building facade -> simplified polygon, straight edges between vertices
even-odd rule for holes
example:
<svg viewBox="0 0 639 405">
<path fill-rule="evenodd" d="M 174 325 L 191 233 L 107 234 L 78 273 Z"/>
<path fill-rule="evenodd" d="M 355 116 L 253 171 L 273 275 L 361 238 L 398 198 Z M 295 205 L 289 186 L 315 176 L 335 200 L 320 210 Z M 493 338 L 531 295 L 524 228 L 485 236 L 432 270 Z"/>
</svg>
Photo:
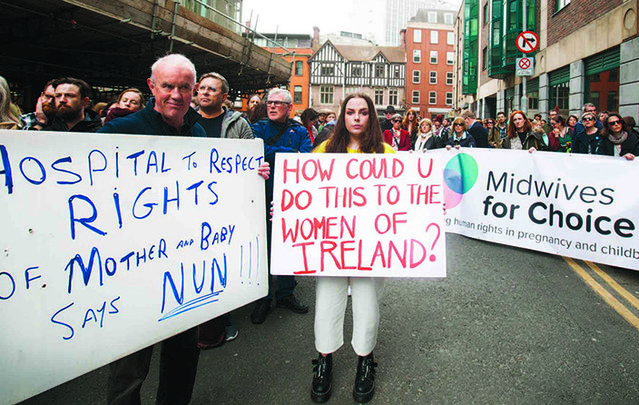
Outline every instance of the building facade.
<svg viewBox="0 0 639 405">
<path fill-rule="evenodd" d="M 254 39 L 255 44 L 260 46 L 275 54 L 283 55 L 284 59 L 291 63 L 291 76 L 289 85 L 284 87 L 288 89 L 293 97 L 293 108 L 291 112 L 291 117 L 302 113 L 309 105 L 310 75 L 310 68 L 307 62 L 313 53 L 312 46 L 312 36 L 305 34 L 262 34 L 262 36 Z"/>
<path fill-rule="evenodd" d="M 455 11 L 451 10 L 431 10 L 421 9 L 414 18 L 409 21 L 405 34 L 405 41 L 407 60 L 407 69 L 406 92 L 407 97 L 406 106 L 418 110 L 421 117 L 426 118 L 434 118 L 437 114 L 449 115 L 453 105 L 453 87 L 454 79 L 453 68 L 455 57 L 455 34 L 453 26 Z"/>
<path fill-rule="evenodd" d="M 317 110 L 331 110 L 337 112 L 342 101 L 347 94 L 356 91 L 363 91 L 372 98 L 378 111 L 383 111 L 388 105 L 392 105 L 399 110 L 403 110 L 405 102 L 405 81 L 406 55 L 404 47 L 394 47 L 339 45 L 335 45 L 331 41 L 327 41 L 311 56 L 308 62 L 310 66 L 310 88 L 311 106 Z"/>
<path fill-rule="evenodd" d="M 539 112 L 545 117 L 550 109 L 557 109 L 562 116 L 580 113 L 584 104 L 591 101 L 599 110 L 618 111 L 624 116 L 639 118 L 639 35 L 637 24 L 637 0 L 490 0 L 465 0 L 458 14 L 457 28 L 462 35 L 457 70 L 455 102 L 458 107 L 471 107 L 482 117 L 495 116 L 496 111 L 526 110 L 530 114 Z M 534 60 L 533 75 L 525 78 L 516 75 L 516 59 L 524 56 L 516 47 L 516 37 L 524 30 L 535 32 L 539 39 L 539 49 L 526 55 Z"/>
</svg>

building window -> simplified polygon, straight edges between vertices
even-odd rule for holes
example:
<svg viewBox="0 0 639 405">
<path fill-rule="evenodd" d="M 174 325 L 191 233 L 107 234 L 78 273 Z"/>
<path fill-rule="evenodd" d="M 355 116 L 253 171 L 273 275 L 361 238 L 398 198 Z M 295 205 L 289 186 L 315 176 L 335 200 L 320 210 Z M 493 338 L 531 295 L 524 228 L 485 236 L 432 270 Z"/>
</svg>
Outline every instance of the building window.
<svg viewBox="0 0 639 405">
<path fill-rule="evenodd" d="M 294 74 L 297 76 L 299 76 L 303 75 L 303 62 L 301 61 L 295 61 L 295 70 Z"/>
<path fill-rule="evenodd" d="M 334 76 L 334 73 L 335 69 L 334 64 L 322 64 L 321 69 L 321 76 Z"/>
<path fill-rule="evenodd" d="M 351 73 L 353 77 L 362 77 L 362 67 L 359 63 L 358 65 L 353 65 L 351 69 Z"/>
<path fill-rule="evenodd" d="M 383 95 L 384 92 L 383 89 L 375 89 L 374 98 L 375 96 L 375 104 L 378 105 L 382 105 L 384 104 Z"/>
<path fill-rule="evenodd" d="M 450 105 L 449 106 L 453 104 L 453 93 L 451 92 L 446 92 L 446 99 L 445 101 L 446 105 Z"/>
<path fill-rule="evenodd" d="M 453 72 L 446 72 L 446 85 L 453 85 Z"/>
<path fill-rule="evenodd" d="M 437 44 L 438 42 L 438 31 L 436 30 L 431 30 L 431 34 L 430 43 L 433 44 Z"/>
<path fill-rule="evenodd" d="M 538 90 L 534 91 L 529 91 L 528 94 L 528 109 L 531 110 L 538 110 L 539 108 L 539 94 Z"/>
<path fill-rule="evenodd" d="M 417 84 L 421 83 L 420 82 L 421 76 L 421 72 L 418 70 L 413 70 L 412 75 L 412 83 Z"/>
<path fill-rule="evenodd" d="M 489 64 L 488 55 L 488 48 L 486 47 L 485 46 L 482 50 L 482 70 L 486 70 L 487 69 Z"/>
<path fill-rule="evenodd" d="M 302 86 L 296 86 L 298 85 L 294 86 L 293 103 L 296 104 L 301 104 L 302 102 Z"/>
<path fill-rule="evenodd" d="M 400 72 L 400 67 L 399 65 L 395 65 L 392 67 L 393 71 L 393 77 L 398 79 L 400 76 L 401 70 Z"/>
<path fill-rule="evenodd" d="M 447 33 L 447 44 L 450 45 L 454 45 L 455 37 L 454 32 L 450 31 L 448 32 Z"/>
<path fill-rule="evenodd" d="M 487 1 L 485 5 L 484 3 L 483 12 L 483 24 L 484 26 L 488 24 L 489 20 L 489 14 L 488 16 L 489 10 L 489 4 Z"/>
<path fill-rule="evenodd" d="M 437 84 L 437 72 L 435 71 L 430 71 L 429 74 L 429 84 Z"/>
<path fill-rule="evenodd" d="M 433 64 L 437 64 L 438 62 L 438 52 L 436 51 L 430 51 L 430 63 Z"/>
<path fill-rule="evenodd" d="M 550 86 L 550 91 L 551 94 L 550 99 L 550 106 L 556 106 L 560 109 L 568 110 L 569 88 L 569 83 L 566 82 Z M 592 93 L 591 95 L 591 101 L 592 99 Z"/>
<path fill-rule="evenodd" d="M 421 29 L 414 29 L 413 34 L 413 42 L 416 43 L 421 43 L 422 33 Z"/>
<path fill-rule="evenodd" d="M 430 11 L 432 12 L 428 12 L 428 22 L 431 23 L 436 23 L 437 21 L 437 12 L 436 12 Z"/>
<path fill-rule="evenodd" d="M 392 105 L 398 105 L 398 90 L 396 89 L 389 89 L 389 104 Z"/>
<path fill-rule="evenodd" d="M 445 24 L 452 25 L 453 23 L 453 14 L 445 14 L 444 17 Z"/>
<path fill-rule="evenodd" d="M 421 50 L 413 50 L 413 63 L 421 63 Z"/>
<path fill-rule="evenodd" d="M 455 60 L 455 52 L 447 52 L 447 65 L 453 65 Z"/>
<path fill-rule="evenodd" d="M 420 91 L 416 90 L 413 90 L 412 93 L 412 103 L 415 104 L 419 104 L 420 102 Z"/>
<path fill-rule="evenodd" d="M 381 78 L 385 77 L 385 68 L 383 64 L 376 64 L 375 67 L 375 77 L 377 78 Z"/>
<path fill-rule="evenodd" d="M 320 104 L 333 104 L 333 93 L 334 89 L 333 86 L 323 85 L 321 86 L 320 87 Z"/>
<path fill-rule="evenodd" d="M 555 0 L 555 12 L 556 12 L 562 9 L 567 6 L 570 2 L 570 0 Z"/>
<path fill-rule="evenodd" d="M 436 104 L 437 102 L 437 93 L 433 91 L 430 91 L 429 94 L 429 104 Z"/>
</svg>

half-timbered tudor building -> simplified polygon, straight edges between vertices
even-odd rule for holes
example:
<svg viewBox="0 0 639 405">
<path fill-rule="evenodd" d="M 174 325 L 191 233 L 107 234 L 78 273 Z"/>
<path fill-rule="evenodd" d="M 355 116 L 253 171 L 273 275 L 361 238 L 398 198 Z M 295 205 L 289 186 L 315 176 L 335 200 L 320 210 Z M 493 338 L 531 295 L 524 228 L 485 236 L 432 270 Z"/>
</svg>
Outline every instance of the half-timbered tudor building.
<svg viewBox="0 0 639 405">
<path fill-rule="evenodd" d="M 318 110 L 329 109 L 337 112 L 340 104 L 347 94 L 356 91 L 366 92 L 373 99 L 378 112 L 385 110 L 388 105 L 392 105 L 398 110 L 402 110 L 405 103 L 405 78 L 406 56 L 404 47 L 394 47 L 351 45 L 336 45 L 327 40 L 309 59 L 311 76 L 310 81 L 311 106 Z"/>
</svg>

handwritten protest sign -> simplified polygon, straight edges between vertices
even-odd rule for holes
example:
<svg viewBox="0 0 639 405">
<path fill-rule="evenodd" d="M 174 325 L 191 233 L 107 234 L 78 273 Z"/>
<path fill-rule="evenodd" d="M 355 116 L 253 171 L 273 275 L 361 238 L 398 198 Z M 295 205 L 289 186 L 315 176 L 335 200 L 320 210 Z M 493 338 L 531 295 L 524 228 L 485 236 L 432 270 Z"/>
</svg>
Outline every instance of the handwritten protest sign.
<svg viewBox="0 0 639 405">
<path fill-rule="evenodd" d="M 0 387 L 0 403 L 14 403 L 266 295 L 268 273 L 265 244 L 264 180 L 256 173 L 264 152 L 261 140 L 229 140 L 174 137 L 5 131 L 0 138 L 0 204 L 2 211 L 0 238 L 0 348 L 0 368 L 5 370 Z"/>
<path fill-rule="evenodd" d="M 273 274 L 328 276 L 426 277 L 444 277 L 446 265 L 445 240 L 443 229 L 443 217 L 442 168 L 439 162 L 422 154 L 373 155 L 369 154 L 278 154 L 276 158 L 271 270 Z"/>
<path fill-rule="evenodd" d="M 632 269 L 639 270 L 639 198 L 634 187 L 639 177 L 639 162 L 604 156 L 519 151 L 466 149 L 446 163 L 444 187 L 448 214 L 446 220 L 448 231 L 484 240 Z"/>
</svg>

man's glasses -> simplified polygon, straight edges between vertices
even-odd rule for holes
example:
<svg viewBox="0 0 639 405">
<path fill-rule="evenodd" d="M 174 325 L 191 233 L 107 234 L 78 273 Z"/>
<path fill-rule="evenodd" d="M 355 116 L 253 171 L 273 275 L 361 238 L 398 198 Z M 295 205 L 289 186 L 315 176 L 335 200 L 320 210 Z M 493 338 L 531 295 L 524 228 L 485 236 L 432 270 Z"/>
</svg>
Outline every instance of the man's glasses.
<svg viewBox="0 0 639 405">
<path fill-rule="evenodd" d="M 273 100 L 269 100 L 265 102 L 267 106 L 273 106 L 280 107 L 284 105 L 288 105 L 290 103 L 286 102 Z"/>
<path fill-rule="evenodd" d="M 607 122 L 609 126 L 617 125 L 621 125 L 621 122 L 618 120 L 611 120 Z"/>
</svg>

